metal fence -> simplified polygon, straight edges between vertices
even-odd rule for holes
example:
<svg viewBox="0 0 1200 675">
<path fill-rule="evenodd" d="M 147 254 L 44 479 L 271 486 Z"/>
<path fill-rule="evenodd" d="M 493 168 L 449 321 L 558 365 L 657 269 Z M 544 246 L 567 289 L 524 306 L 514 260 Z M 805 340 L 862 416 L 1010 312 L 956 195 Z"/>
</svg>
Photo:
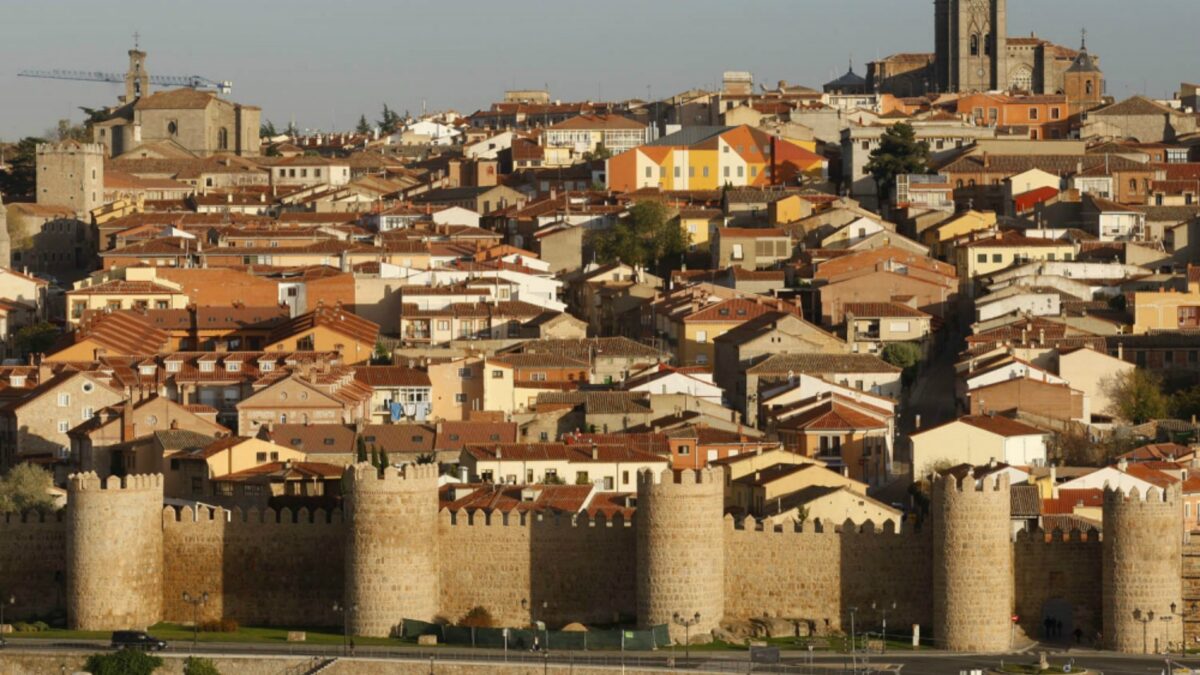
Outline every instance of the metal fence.
<svg viewBox="0 0 1200 675">
<path fill-rule="evenodd" d="M 424 635 L 436 635 L 440 644 L 484 648 L 545 651 L 554 650 L 582 651 L 597 650 L 615 650 L 646 651 L 671 645 L 667 625 L 655 626 L 648 630 L 606 629 L 591 629 L 587 631 L 573 632 L 519 628 L 481 628 L 443 625 L 405 618 L 402 624 L 401 636 L 408 639 L 416 639 Z"/>
</svg>

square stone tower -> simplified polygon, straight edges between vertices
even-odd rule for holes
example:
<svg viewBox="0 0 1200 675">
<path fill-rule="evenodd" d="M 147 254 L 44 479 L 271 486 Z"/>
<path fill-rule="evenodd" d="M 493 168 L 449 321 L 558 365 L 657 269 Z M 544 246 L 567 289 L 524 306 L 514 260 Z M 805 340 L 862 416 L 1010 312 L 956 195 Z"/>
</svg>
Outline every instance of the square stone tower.
<svg viewBox="0 0 1200 675">
<path fill-rule="evenodd" d="M 104 146 L 97 144 L 82 144 L 72 140 L 56 144 L 39 144 L 36 151 L 37 199 L 39 205 L 61 206 L 73 209 L 82 220 L 89 221 L 87 213 L 103 204 L 104 168 Z"/>
<path fill-rule="evenodd" d="M 1000 90 L 1008 88 L 1007 61 L 1007 0 L 935 0 L 935 70 L 939 91 L 954 92 Z"/>
</svg>

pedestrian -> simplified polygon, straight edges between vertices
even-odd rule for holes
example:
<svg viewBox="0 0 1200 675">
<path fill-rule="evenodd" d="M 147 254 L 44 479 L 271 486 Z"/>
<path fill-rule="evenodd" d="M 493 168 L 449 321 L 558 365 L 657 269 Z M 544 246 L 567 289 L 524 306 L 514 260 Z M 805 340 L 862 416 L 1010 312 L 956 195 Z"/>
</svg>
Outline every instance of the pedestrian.
<svg viewBox="0 0 1200 675">
<path fill-rule="evenodd" d="M 353 638 L 350 638 L 349 643 L 350 650 L 351 656 L 353 656 L 355 651 L 355 642 Z"/>
<path fill-rule="evenodd" d="M 531 651 L 536 652 L 540 651 L 540 642 L 539 637 L 535 635 L 533 638 L 533 641 Z"/>
</svg>

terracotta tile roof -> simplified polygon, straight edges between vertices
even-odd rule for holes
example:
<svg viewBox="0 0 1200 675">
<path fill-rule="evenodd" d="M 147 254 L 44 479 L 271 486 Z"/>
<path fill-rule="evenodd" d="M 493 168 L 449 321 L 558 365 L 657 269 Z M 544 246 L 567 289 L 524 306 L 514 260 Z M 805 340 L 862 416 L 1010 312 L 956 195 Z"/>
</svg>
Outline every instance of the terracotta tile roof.
<svg viewBox="0 0 1200 675">
<path fill-rule="evenodd" d="M 320 306 L 314 310 L 296 317 L 272 330 L 268 338 L 269 342 L 276 343 L 317 327 L 325 327 L 363 343 L 374 344 L 379 336 L 379 325 L 339 307 Z"/>
<path fill-rule="evenodd" d="M 1012 485 L 1010 489 L 1010 513 L 1013 518 L 1034 518 L 1041 515 L 1042 502 L 1040 496 L 1040 488 L 1035 485 Z"/>
<path fill-rule="evenodd" d="M 571 514 L 580 512 L 595 489 L 590 485 L 508 485 L 482 484 L 474 485 L 452 484 L 443 486 L 439 492 L 439 502 L 442 508 L 452 511 L 482 511 L 486 513 L 511 513 L 542 512 Z M 469 491 L 465 496 L 460 493 Z"/>
<path fill-rule="evenodd" d="M 1103 490 L 1096 488 L 1088 489 L 1059 489 L 1057 498 L 1047 498 L 1042 501 L 1042 514 L 1047 515 L 1071 515 L 1076 507 L 1088 507 L 1097 508 L 1103 506 Z"/>
<path fill-rule="evenodd" d="M 217 100 L 215 93 L 188 88 L 179 89 L 160 91 L 140 98 L 134 103 L 134 108 L 140 110 L 198 109 L 207 107 L 213 100 Z"/>
<path fill-rule="evenodd" d="M 518 352 L 534 354 L 556 354 L 585 362 L 590 362 L 595 359 L 606 358 L 635 358 L 656 361 L 662 358 L 663 354 L 654 348 L 624 337 L 601 337 L 580 339 L 548 339 L 532 340 L 521 343 L 514 348 Z"/>
<path fill-rule="evenodd" d="M 665 463 L 669 460 L 665 456 L 644 452 L 627 446 L 617 445 L 570 445 L 562 443 L 511 443 L 509 444 L 486 444 L 467 446 L 464 451 L 478 460 L 487 461 L 564 461 L 571 463 L 633 463 Z"/>
<path fill-rule="evenodd" d="M 119 312 L 113 313 L 95 312 L 86 314 L 74 334 L 74 342 L 90 340 L 114 355 L 136 355 L 155 354 L 164 350 L 168 341 L 167 333 L 153 326 L 144 317 L 131 313 Z"/>
<path fill-rule="evenodd" d="M 381 388 L 386 387 L 427 387 L 431 385 L 427 371 L 399 366 L 357 366 L 354 370 L 354 378 L 366 386 Z"/>
<path fill-rule="evenodd" d="M 71 290 L 67 295 L 128 295 L 151 294 L 155 295 L 174 294 L 182 294 L 182 291 L 176 288 L 150 281 L 135 281 L 113 280 L 99 284 Z"/>
<path fill-rule="evenodd" d="M 961 417 L 957 421 L 1002 436 L 1009 437 L 1027 435 L 1045 435 L 1042 430 L 1019 421 L 1001 416 L 990 416 L 986 415 L 976 416 L 969 415 Z M 951 424 L 956 421 L 946 423 Z"/>
<path fill-rule="evenodd" d="M 1141 446 L 1118 456 L 1118 459 L 1123 459 L 1132 462 L 1175 461 L 1194 455 L 1194 450 L 1186 446 L 1175 443 L 1153 443 Z"/>
<path fill-rule="evenodd" d="M 574 392 L 547 392 L 538 394 L 536 405 L 539 409 L 544 408 L 550 409 L 562 406 L 574 407 L 582 405 L 586 414 L 650 413 L 651 409 L 647 402 L 647 394 L 640 392 L 572 391 Z"/>
<path fill-rule="evenodd" d="M 547 127 L 546 130 L 575 130 L 612 129 L 641 130 L 645 129 L 646 125 L 620 115 L 612 114 L 592 114 L 584 113 Z"/>
<path fill-rule="evenodd" d="M 434 447 L 438 450 L 461 450 L 468 445 L 492 443 L 499 443 L 508 444 L 517 442 L 517 423 L 507 422 L 444 421 L 438 425 Z"/>
<path fill-rule="evenodd" d="M 240 471 L 215 477 L 211 480 L 226 482 L 242 482 L 262 478 L 273 480 L 300 480 L 317 478 L 329 480 L 340 479 L 345 471 L 345 467 L 341 465 L 318 462 L 299 461 L 277 462 L 263 464 Z"/>
<path fill-rule="evenodd" d="M 820 404 L 813 408 L 779 423 L 778 428 L 810 431 L 835 430 L 858 430 L 887 429 L 886 420 L 862 413 L 845 404 L 831 400 Z"/>
<path fill-rule="evenodd" d="M 876 302 L 872 303 L 846 303 L 844 310 L 848 314 L 852 314 L 856 317 L 865 317 L 869 318 L 882 317 L 897 317 L 928 318 L 932 316 L 902 303 L 894 302 Z"/>
<path fill-rule="evenodd" d="M 899 373 L 901 369 L 891 365 L 872 355 L 866 354 L 836 354 L 799 353 L 795 354 L 775 354 L 746 372 L 753 374 L 785 374 L 789 372 L 818 374 L 839 373 Z"/>
</svg>

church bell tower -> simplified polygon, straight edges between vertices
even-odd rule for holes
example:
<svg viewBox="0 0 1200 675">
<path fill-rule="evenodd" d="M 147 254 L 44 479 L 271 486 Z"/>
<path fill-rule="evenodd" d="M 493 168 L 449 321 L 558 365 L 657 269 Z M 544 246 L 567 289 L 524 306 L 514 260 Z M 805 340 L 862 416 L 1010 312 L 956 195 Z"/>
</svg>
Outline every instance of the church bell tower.
<svg viewBox="0 0 1200 675">
<path fill-rule="evenodd" d="M 935 69 L 940 92 L 956 92 L 997 90 L 1007 88 L 1007 19 L 1006 0 L 935 0 Z"/>
</svg>

